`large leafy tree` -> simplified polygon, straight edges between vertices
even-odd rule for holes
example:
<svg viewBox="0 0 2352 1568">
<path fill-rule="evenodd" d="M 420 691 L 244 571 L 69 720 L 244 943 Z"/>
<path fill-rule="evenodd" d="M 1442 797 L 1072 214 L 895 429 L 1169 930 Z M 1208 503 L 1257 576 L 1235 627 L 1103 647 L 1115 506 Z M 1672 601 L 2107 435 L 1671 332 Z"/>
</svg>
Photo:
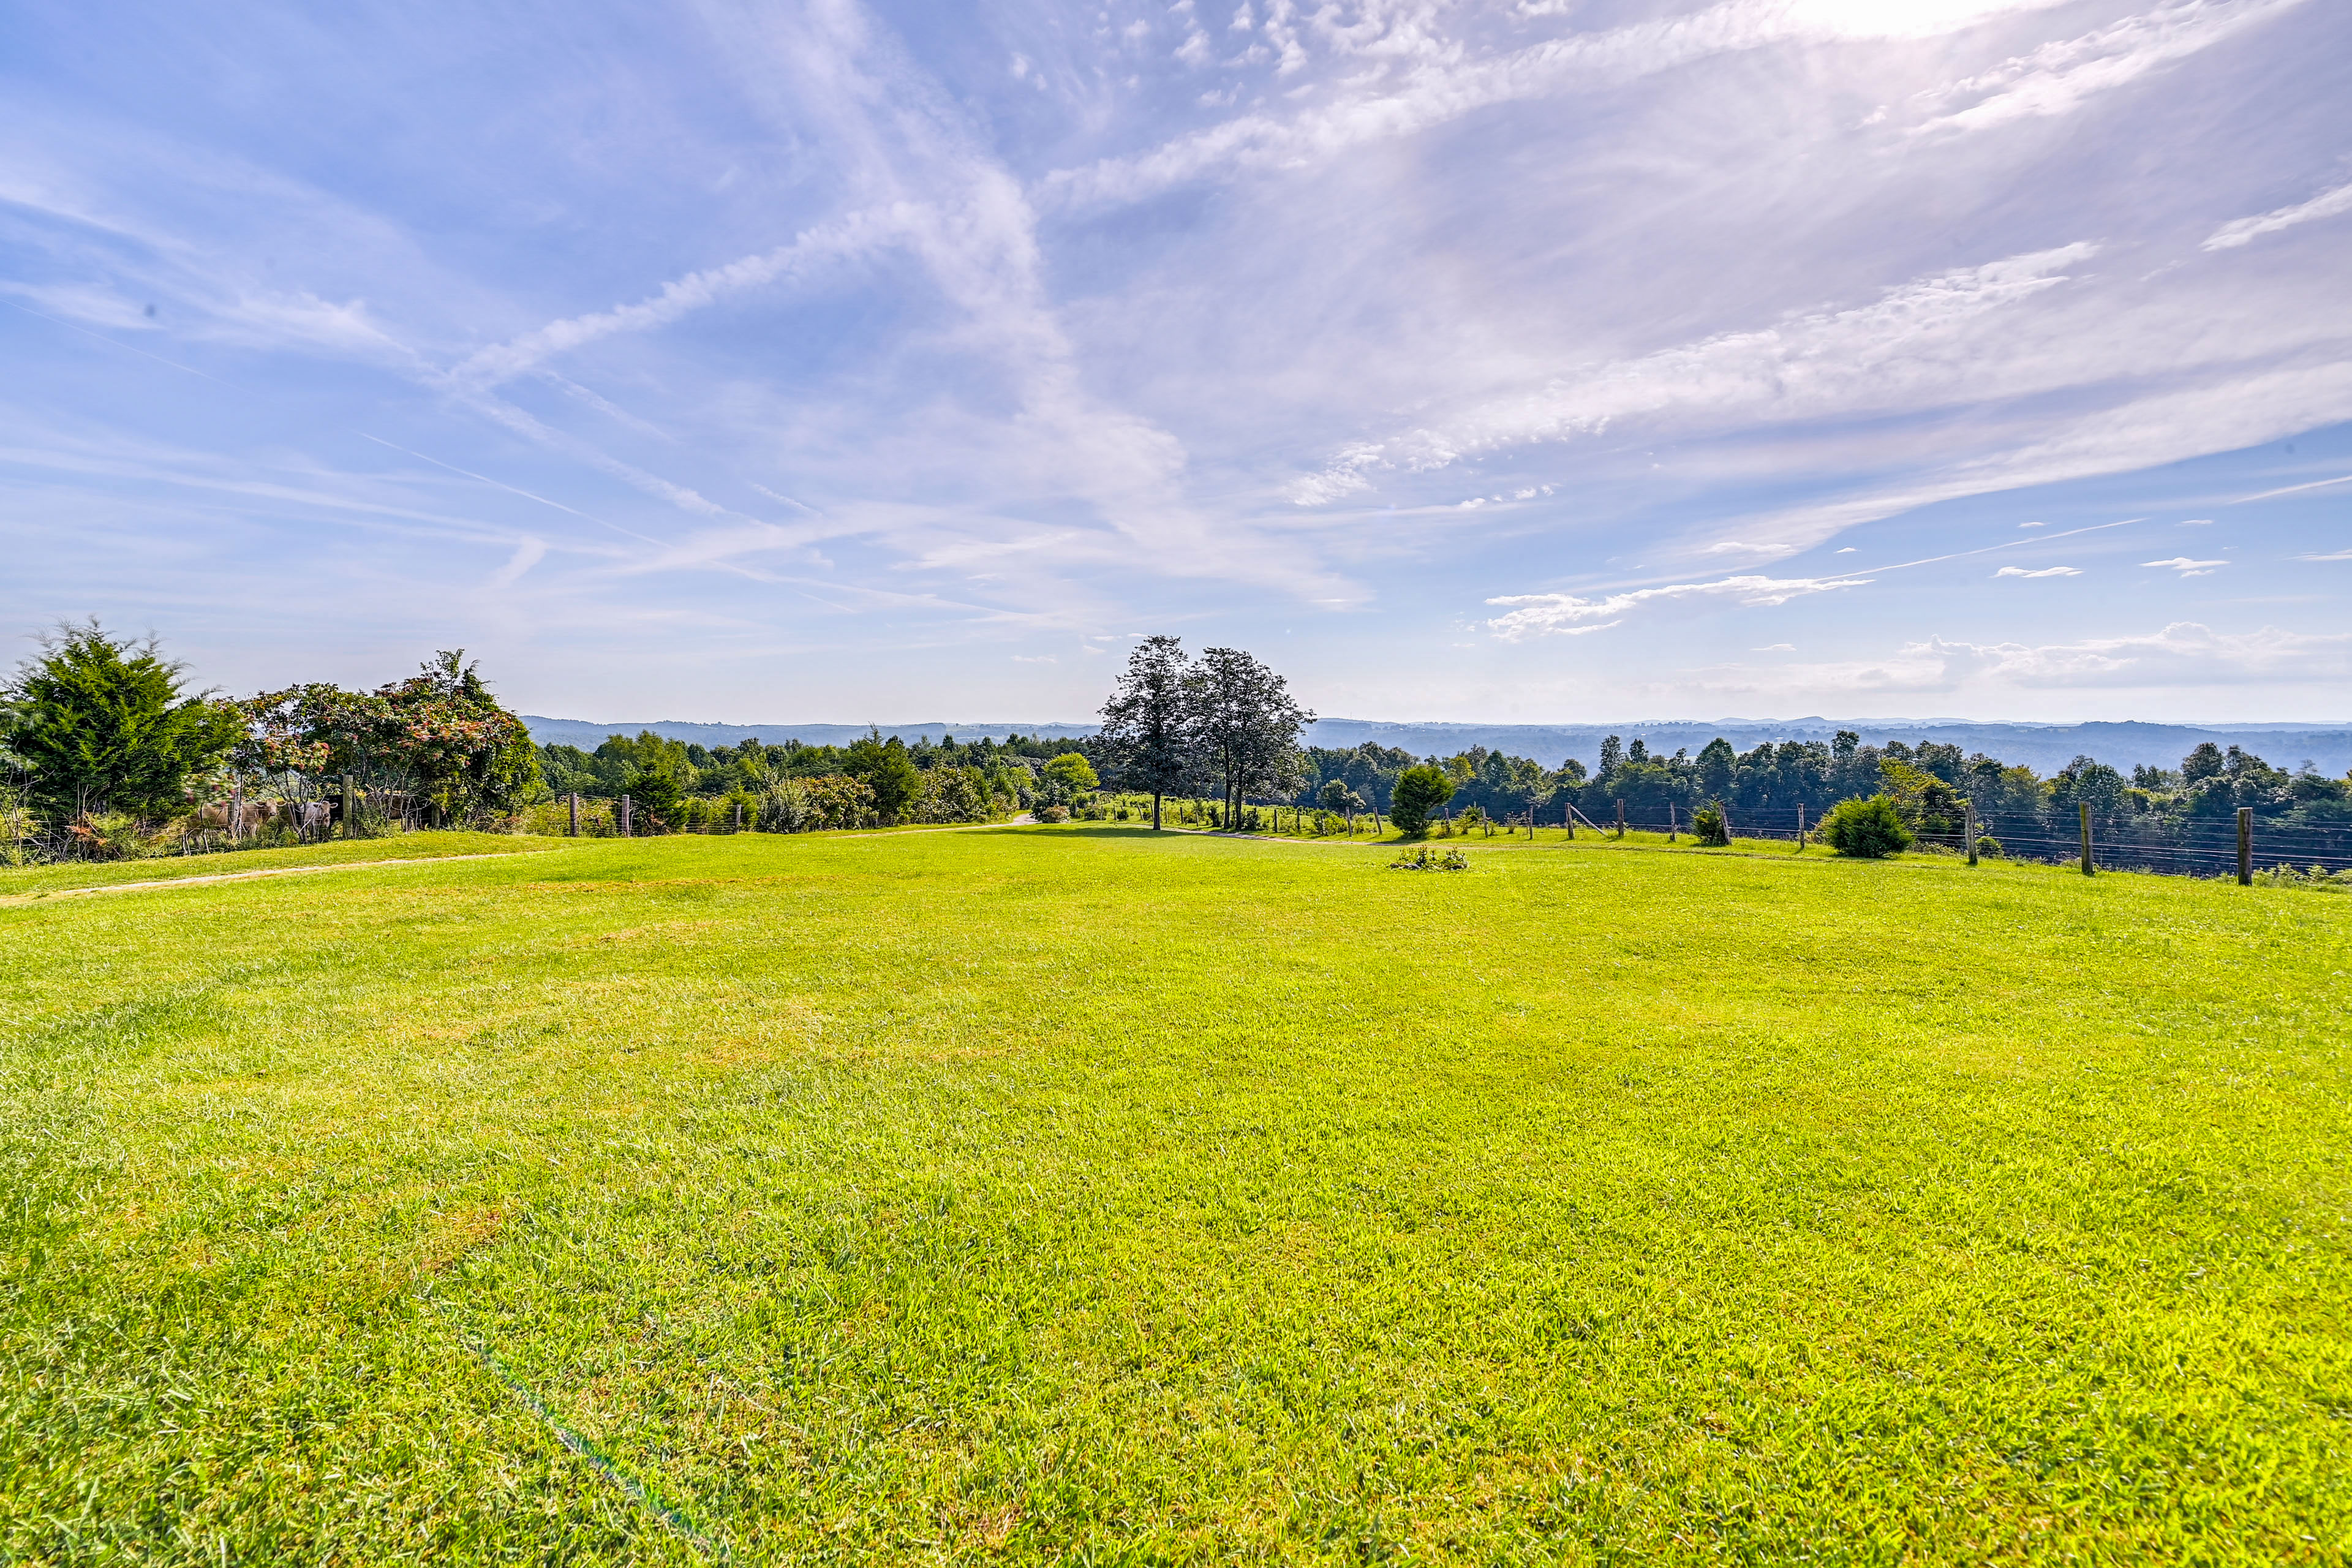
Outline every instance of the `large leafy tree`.
<svg viewBox="0 0 2352 1568">
<path fill-rule="evenodd" d="M 409 679 L 380 689 L 397 719 L 404 760 L 444 819 L 456 819 L 515 803 L 539 780 L 536 751 L 520 719 L 498 703 L 479 677 L 478 665 L 464 662 L 463 650 L 439 652 Z"/>
<path fill-rule="evenodd" d="M 166 816 L 182 806 L 187 777 L 214 765 L 238 738 L 242 722 L 236 707 L 182 690 L 183 665 L 164 659 L 153 639 L 136 642 L 110 637 L 94 618 L 79 626 L 68 625 L 42 640 L 41 654 L 22 666 L 7 694 L 0 744 L 24 761 L 29 774 L 26 794 L 37 810 L 72 820 L 105 808 L 142 816 Z"/>
<path fill-rule="evenodd" d="M 1100 737 L 1117 767 L 1117 776 L 1122 786 L 1152 795 L 1152 828 L 1160 830 L 1163 795 L 1182 791 L 1196 776 L 1199 760 L 1194 716 L 1188 700 L 1187 678 L 1192 667 L 1178 637 L 1156 635 L 1134 648 L 1116 690 L 1098 710 L 1102 721 Z"/>
<path fill-rule="evenodd" d="M 372 784 L 406 790 L 423 800 L 442 821 L 459 820 L 514 805 L 540 780 L 538 754 L 520 719 L 500 705 L 461 650 L 443 650 L 408 679 L 364 694 L 318 682 L 257 696 L 241 704 L 245 732 L 232 760 L 244 768 L 320 776 L 349 773 Z"/>
<path fill-rule="evenodd" d="M 848 748 L 844 772 L 864 783 L 871 794 L 874 811 L 885 824 L 897 823 L 909 816 L 923 795 L 922 775 L 911 759 L 902 740 L 895 735 L 884 741 L 876 729 Z"/>
<path fill-rule="evenodd" d="M 1201 752 L 1222 780 L 1228 826 L 1236 820 L 1241 804 L 1249 795 L 1281 797 L 1295 792 L 1304 782 L 1304 763 L 1299 746 L 1300 732 L 1316 716 L 1288 695 L 1286 679 L 1244 651 L 1229 648 L 1206 648 L 1185 679 L 1188 705 Z"/>
<path fill-rule="evenodd" d="M 1099 779 L 1087 757 L 1080 752 L 1071 752 L 1055 756 L 1041 766 L 1037 775 L 1037 798 L 1040 805 L 1069 806 L 1080 804 L 1080 797 L 1091 795 L 1099 785 Z"/>
</svg>

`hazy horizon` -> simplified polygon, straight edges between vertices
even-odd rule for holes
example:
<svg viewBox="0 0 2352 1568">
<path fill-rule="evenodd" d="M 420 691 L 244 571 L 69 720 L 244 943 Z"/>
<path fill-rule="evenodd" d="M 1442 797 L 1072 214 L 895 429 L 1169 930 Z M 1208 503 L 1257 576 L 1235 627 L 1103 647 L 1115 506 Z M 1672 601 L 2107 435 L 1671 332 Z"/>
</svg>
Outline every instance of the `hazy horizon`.
<svg viewBox="0 0 2352 1568">
<path fill-rule="evenodd" d="M 1581 728 L 1647 724 L 1660 725 L 1721 724 L 1741 725 L 1866 723 L 1885 726 L 2011 726 L 2025 728 L 2068 728 L 2095 724 L 2144 724 L 2164 727 L 2227 730 L 2236 729 L 2321 730 L 2352 727 L 2352 720 L 2251 721 L 2131 718 L 2117 720 L 2072 720 L 2037 721 L 1954 716 L 1846 715 L 1727 716 L 1526 719 L 1376 719 L 1355 715 L 1318 715 L 1316 722 L 1383 724 L 1419 728 Z M 1099 719 L 962 720 L 927 719 L 890 721 L 837 719 L 778 721 L 670 718 L 656 720 L 617 720 L 533 713 L 523 718 L 589 724 L 670 723 L 746 729 L 764 724 L 832 728 L 875 725 L 887 729 L 932 724 L 958 723 L 992 725 L 1034 724 L 1064 728 L 1097 725 Z"/>
</svg>

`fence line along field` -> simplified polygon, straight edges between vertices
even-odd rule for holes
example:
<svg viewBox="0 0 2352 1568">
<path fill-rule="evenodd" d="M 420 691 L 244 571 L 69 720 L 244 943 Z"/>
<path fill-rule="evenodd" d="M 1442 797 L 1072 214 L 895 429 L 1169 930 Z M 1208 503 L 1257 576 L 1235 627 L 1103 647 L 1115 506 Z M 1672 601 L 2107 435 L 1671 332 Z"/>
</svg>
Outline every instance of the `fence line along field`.
<svg viewBox="0 0 2352 1568">
<path fill-rule="evenodd" d="M 89 868 L 0 873 L 0 1562 L 184 1563 L 2079 1561 L 2341 1562 L 2351 1548 L 2352 1274 L 2345 1010 L 2352 902 L 2296 889 L 2009 866 L 1465 838 L 1466 874 L 1397 876 L 1391 852 L 1099 825 L 926 834 L 505 841 L 530 853 L 58 900 Z"/>
</svg>

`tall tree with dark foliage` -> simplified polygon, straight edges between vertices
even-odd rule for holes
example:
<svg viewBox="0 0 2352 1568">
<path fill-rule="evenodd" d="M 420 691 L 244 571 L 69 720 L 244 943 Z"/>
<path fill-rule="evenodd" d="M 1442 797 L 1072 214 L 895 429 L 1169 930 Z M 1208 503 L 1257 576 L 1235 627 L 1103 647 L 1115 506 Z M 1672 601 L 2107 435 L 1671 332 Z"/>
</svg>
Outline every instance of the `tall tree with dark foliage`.
<svg viewBox="0 0 2352 1568">
<path fill-rule="evenodd" d="M 1162 796 L 1183 790 L 1198 774 L 1199 760 L 1197 728 L 1188 699 L 1188 678 L 1192 667 L 1177 637 L 1154 636 L 1135 648 L 1116 690 L 1100 709 L 1102 741 L 1112 754 L 1118 782 L 1125 787 L 1152 795 L 1152 828 L 1161 829 Z"/>
<path fill-rule="evenodd" d="M 1301 785 L 1305 775 L 1299 747 L 1300 731 L 1316 718 L 1288 694 L 1285 679 L 1242 649 L 1206 648 L 1187 677 L 1188 703 L 1202 754 L 1222 781 L 1228 828 L 1237 821 L 1241 805 L 1249 795 L 1284 797 Z"/>
<path fill-rule="evenodd" d="M 142 817 L 169 815 L 181 807 L 184 781 L 215 763 L 242 733 L 242 718 L 233 706 L 182 691 L 183 665 L 164 659 L 152 638 L 139 643 L 110 637 L 95 620 L 64 626 L 43 639 L 41 656 L 25 663 L 5 696 L 0 743 L 29 763 L 31 801 L 37 809 L 68 822 L 107 808 Z"/>
</svg>

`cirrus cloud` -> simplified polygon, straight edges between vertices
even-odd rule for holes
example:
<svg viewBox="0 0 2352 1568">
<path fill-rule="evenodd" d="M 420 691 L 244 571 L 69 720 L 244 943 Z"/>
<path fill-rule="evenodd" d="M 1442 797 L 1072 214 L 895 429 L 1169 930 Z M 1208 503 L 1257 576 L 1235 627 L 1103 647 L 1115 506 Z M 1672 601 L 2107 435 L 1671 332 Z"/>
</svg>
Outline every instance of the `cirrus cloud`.
<svg viewBox="0 0 2352 1568">
<path fill-rule="evenodd" d="M 2347 182 L 2298 205 L 2283 207 L 2257 216 L 2238 219 L 2222 226 L 2203 242 L 2201 248 L 2209 252 L 2244 247 L 2259 237 L 2315 220 L 2352 212 L 2352 182 Z"/>
<path fill-rule="evenodd" d="M 1885 291 L 1872 304 L 1792 315 L 1768 328 L 1721 334 L 1643 357 L 1570 371 L 1535 389 L 1483 402 L 1444 420 L 1380 442 L 1351 445 L 1320 472 L 1290 484 L 1286 496 L 1297 506 L 1317 506 L 1372 487 L 1377 469 L 1432 471 L 1481 453 L 1603 432 L 1620 419 L 1671 415 L 1716 423 L 1829 414 L 1866 405 L 1877 412 L 1927 404 L 1948 395 L 1949 356 L 1967 356 L 1966 332 L 1977 319 L 2067 282 L 2065 269 L 2097 254 L 2095 244 L 2080 242 L 1924 277 Z"/>
<path fill-rule="evenodd" d="M 1776 606 L 1801 596 L 1867 584 L 1868 578 L 1776 578 L 1754 574 L 1733 576 L 1707 583 L 1674 584 L 1618 592 L 1594 599 L 1565 593 L 1489 597 L 1487 604 L 1510 607 L 1506 615 L 1487 621 L 1486 626 L 1500 640 L 1515 642 L 1534 635 L 1579 635 L 1617 625 L 1626 612 L 1654 602 L 1725 596 L 1747 606 Z"/>
</svg>

